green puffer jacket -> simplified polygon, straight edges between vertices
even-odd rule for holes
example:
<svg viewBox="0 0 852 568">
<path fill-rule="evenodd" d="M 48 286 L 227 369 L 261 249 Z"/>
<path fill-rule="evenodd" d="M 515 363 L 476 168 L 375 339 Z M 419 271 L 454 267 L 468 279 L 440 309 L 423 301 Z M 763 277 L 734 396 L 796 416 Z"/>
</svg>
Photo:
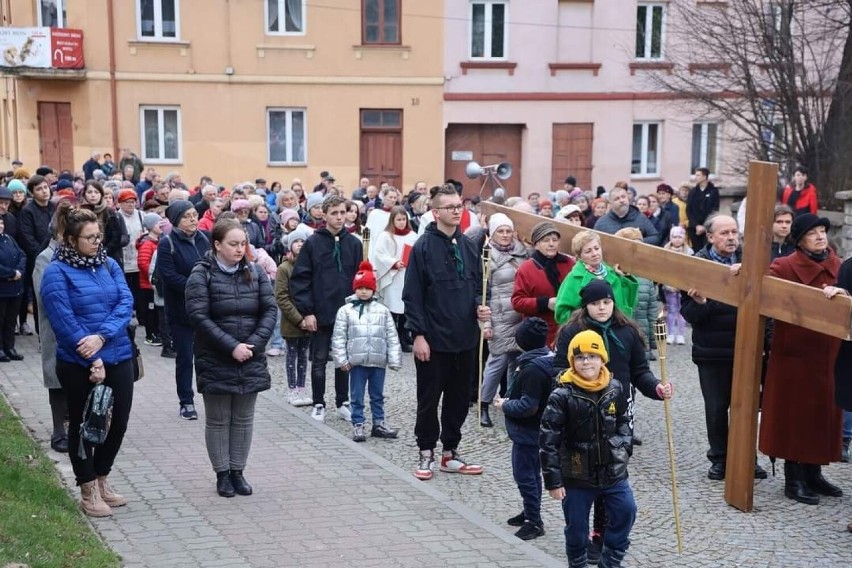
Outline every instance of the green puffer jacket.
<svg viewBox="0 0 852 568">
<path fill-rule="evenodd" d="M 634 309 L 633 318 L 639 327 L 645 337 L 649 349 L 657 349 L 654 332 L 656 323 L 660 310 L 657 294 L 657 288 L 655 283 L 646 278 L 640 277 L 636 277 L 638 281 L 637 301 Z"/>
</svg>

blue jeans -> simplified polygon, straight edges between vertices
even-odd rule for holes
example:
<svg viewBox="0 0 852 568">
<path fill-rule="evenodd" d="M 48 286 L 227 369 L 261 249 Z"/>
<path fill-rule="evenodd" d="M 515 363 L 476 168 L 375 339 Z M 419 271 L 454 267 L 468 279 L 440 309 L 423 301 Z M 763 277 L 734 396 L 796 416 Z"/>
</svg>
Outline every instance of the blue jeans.
<svg viewBox="0 0 852 568">
<path fill-rule="evenodd" d="M 843 411 L 843 439 L 852 439 L 852 412 L 848 411 Z"/>
<path fill-rule="evenodd" d="M 373 367 L 355 366 L 350 369 L 349 374 L 351 420 L 352 424 L 363 424 L 365 420 L 364 413 L 364 399 L 365 387 L 368 391 L 373 424 L 378 424 L 384 420 L 383 391 L 386 369 L 381 367 Z"/>
<path fill-rule="evenodd" d="M 520 444 L 513 441 L 512 450 L 512 468 L 513 476 L 522 498 L 525 520 L 541 525 L 541 509 L 542 487 L 540 458 L 538 445 Z"/>
<path fill-rule="evenodd" d="M 193 378 L 194 342 L 194 333 L 192 327 L 172 321 L 171 330 L 176 356 L 175 374 L 176 378 L 176 388 L 181 406 L 194 404 Z"/>
<path fill-rule="evenodd" d="M 566 542 L 566 552 L 570 566 L 585 566 L 587 545 L 589 538 L 589 515 L 592 504 L 599 495 L 604 497 L 604 503 L 608 521 L 603 537 L 603 547 L 600 566 L 620 566 L 630 544 L 629 535 L 635 520 L 637 510 L 632 491 L 627 479 L 609 487 L 601 488 L 566 488 L 566 496 L 562 503 L 566 524 L 564 531 Z"/>
<path fill-rule="evenodd" d="M 277 315 L 276 324 L 273 329 L 273 333 L 268 346 L 269 349 L 275 348 L 281 350 L 284 348 L 284 341 L 281 334 L 281 321 L 282 315 L 280 309 L 277 309 Z"/>
</svg>

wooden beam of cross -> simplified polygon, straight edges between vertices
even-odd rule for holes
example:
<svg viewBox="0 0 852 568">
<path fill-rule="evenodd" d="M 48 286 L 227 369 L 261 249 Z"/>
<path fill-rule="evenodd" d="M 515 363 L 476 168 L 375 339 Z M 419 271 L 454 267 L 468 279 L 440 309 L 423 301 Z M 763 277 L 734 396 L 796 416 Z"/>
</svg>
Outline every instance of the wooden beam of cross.
<svg viewBox="0 0 852 568">
<path fill-rule="evenodd" d="M 730 505 L 747 512 L 753 509 L 754 469 L 757 434 L 757 411 L 762 359 L 765 317 L 770 317 L 835 337 L 849 340 L 852 323 L 852 298 L 840 296 L 827 300 L 820 290 L 767 275 L 772 237 L 773 212 L 776 198 L 777 164 L 752 161 L 749 166 L 748 203 L 745 233 L 746 246 L 740 275 L 732 275 L 728 267 L 714 262 L 687 256 L 657 247 L 599 232 L 606 262 L 619 265 L 624 271 L 684 290 L 695 289 L 702 295 L 738 308 L 731 411 L 726 470 L 725 499 Z M 512 218 L 517 234 L 528 241 L 533 226 L 542 221 L 542 217 L 483 201 L 481 208 L 488 215 L 501 211 Z M 571 254 L 570 245 L 572 237 L 584 228 L 554 221 L 562 235 L 560 250 Z"/>
</svg>

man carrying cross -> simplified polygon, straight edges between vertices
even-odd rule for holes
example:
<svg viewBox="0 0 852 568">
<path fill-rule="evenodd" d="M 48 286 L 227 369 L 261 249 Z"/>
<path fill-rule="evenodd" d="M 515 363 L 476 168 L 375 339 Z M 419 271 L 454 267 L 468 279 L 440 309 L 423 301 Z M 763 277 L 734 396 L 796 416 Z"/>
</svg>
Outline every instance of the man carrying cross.
<svg viewBox="0 0 852 568">
<path fill-rule="evenodd" d="M 698 369 L 700 385 L 705 406 L 705 416 L 709 448 L 707 455 L 712 464 L 708 472 L 708 479 L 721 480 L 725 479 L 728 436 L 728 414 L 731 402 L 737 317 L 737 308 L 708 298 L 694 288 L 682 293 L 681 315 L 693 326 L 692 358 Z M 705 224 L 708 243 L 696 253 L 696 257 L 730 266 L 735 274 L 739 269 L 742 252 L 739 246 L 739 232 L 735 219 L 726 215 L 716 215 L 709 217 Z M 757 479 L 765 479 L 768 474 L 756 463 L 753 476 Z"/>
</svg>

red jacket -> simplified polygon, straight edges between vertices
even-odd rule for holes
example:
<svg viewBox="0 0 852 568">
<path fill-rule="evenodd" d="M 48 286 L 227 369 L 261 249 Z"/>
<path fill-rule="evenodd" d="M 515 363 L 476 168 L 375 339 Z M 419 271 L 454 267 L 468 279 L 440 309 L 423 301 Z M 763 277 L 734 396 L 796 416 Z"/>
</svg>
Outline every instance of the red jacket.
<svg viewBox="0 0 852 568">
<path fill-rule="evenodd" d="M 548 331 L 547 346 L 553 345 L 557 331 L 557 325 L 554 318 L 554 312 L 548 308 L 548 302 L 550 298 L 555 298 L 558 292 L 548 279 L 543 266 L 534 258 L 530 258 L 521 264 L 515 277 L 513 294 L 511 299 L 513 309 L 524 316 L 538 316 L 548 323 Z M 560 252 L 557 264 L 560 284 L 575 266 L 575 259 Z"/>
<path fill-rule="evenodd" d="M 766 455 L 803 463 L 823 465 L 841 460 L 842 412 L 835 404 L 835 360 L 842 340 L 823 335 L 776 319 L 763 395 L 759 448 Z M 832 251 L 823 262 L 815 262 L 798 250 L 789 256 L 777 258 L 770 267 L 770 275 L 819 289 L 836 283 L 841 261 Z"/>
<path fill-rule="evenodd" d="M 805 213 L 817 214 L 818 204 L 817 193 L 817 189 L 812 183 L 807 183 L 803 189 L 799 190 L 798 195 L 794 196 L 794 189 L 791 185 L 786 186 L 782 194 L 781 202 L 789 206 L 793 209 L 795 216 Z M 791 204 L 791 197 L 797 197 L 796 201 Z"/>
<path fill-rule="evenodd" d="M 154 240 L 148 235 L 144 235 L 137 243 L 138 256 L 137 257 L 137 262 L 139 270 L 140 289 L 153 290 L 149 277 L 149 271 L 152 258 L 154 253 L 157 249 L 158 244 L 158 240 Z"/>
</svg>

